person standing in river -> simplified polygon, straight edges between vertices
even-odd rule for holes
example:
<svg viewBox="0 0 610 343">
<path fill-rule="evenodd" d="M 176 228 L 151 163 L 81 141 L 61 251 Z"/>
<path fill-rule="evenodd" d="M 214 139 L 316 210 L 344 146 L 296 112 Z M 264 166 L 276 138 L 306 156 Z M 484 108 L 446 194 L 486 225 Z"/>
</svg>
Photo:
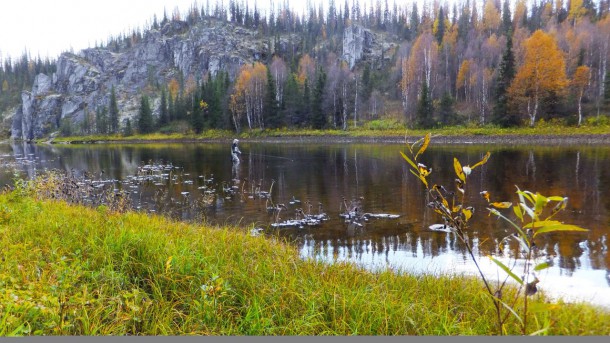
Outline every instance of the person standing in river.
<svg viewBox="0 0 610 343">
<path fill-rule="evenodd" d="M 231 149 L 231 154 L 233 163 L 239 163 L 240 161 L 239 156 L 241 155 L 241 151 L 240 151 L 238 146 L 239 140 L 234 138 Z"/>
</svg>

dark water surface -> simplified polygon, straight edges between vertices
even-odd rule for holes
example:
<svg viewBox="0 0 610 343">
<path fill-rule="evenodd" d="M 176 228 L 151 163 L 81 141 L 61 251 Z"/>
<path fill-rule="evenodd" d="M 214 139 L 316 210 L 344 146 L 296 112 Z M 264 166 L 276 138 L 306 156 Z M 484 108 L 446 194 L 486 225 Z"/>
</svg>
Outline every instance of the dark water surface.
<svg viewBox="0 0 610 343">
<path fill-rule="evenodd" d="M 135 207 L 141 210 L 160 212 L 178 219 L 206 221 L 212 224 L 237 224 L 289 237 L 298 248 L 303 257 L 331 261 L 352 261 L 370 269 L 389 268 L 428 273 L 475 272 L 465 248 L 452 233 L 430 231 L 429 226 L 440 220 L 428 207 L 422 185 L 410 172 L 399 152 L 407 148 L 401 144 L 289 144 L 241 143 L 242 161 L 237 167 L 231 163 L 229 144 L 163 144 L 62 146 L 0 145 L 0 185 L 10 183 L 15 174 L 32 178 L 46 169 L 61 169 L 81 176 L 86 170 L 91 178 L 115 184 L 115 188 L 130 191 Z M 491 254 L 498 256 L 497 242 L 511 233 L 510 227 L 487 214 L 485 201 L 478 193 L 487 190 L 495 201 L 516 201 L 516 187 L 547 195 L 569 196 L 568 208 L 557 219 L 589 229 L 588 233 L 564 233 L 550 234 L 535 241 L 540 249 L 538 260 L 551 262 L 553 266 L 540 274 L 542 288 L 551 294 L 610 306 L 610 258 L 608 254 L 610 210 L 610 147 L 527 147 L 462 145 L 458 146 L 432 146 L 421 160 L 433 169 L 430 181 L 453 189 L 453 157 L 457 157 L 464 165 L 474 165 L 489 150 L 492 154 L 488 164 L 475 170 L 468 180 L 467 200 L 476 209 L 468 237 L 478 246 L 475 252 L 480 256 L 482 267 L 491 275 L 498 273 L 485 256 Z M 296 218 L 299 207 L 305 213 L 326 213 L 329 219 L 320 225 L 275 229 L 271 224 Z M 350 224 L 338 215 L 356 203 L 363 213 L 398 214 L 398 219 L 372 219 Z M 519 248 L 511 245 L 500 257 L 510 262 Z M 269 212 L 267 207 L 285 205 L 279 212 Z M 155 176 L 154 180 L 143 181 L 142 174 Z"/>
</svg>

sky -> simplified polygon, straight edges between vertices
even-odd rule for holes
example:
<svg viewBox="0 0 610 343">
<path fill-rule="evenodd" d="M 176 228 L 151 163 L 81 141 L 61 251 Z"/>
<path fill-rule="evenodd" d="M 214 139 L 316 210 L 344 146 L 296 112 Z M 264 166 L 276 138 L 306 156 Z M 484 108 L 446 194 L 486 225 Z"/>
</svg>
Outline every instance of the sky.
<svg viewBox="0 0 610 343">
<path fill-rule="evenodd" d="M 106 42 L 109 37 L 118 35 L 151 22 L 154 14 L 161 20 L 164 10 L 170 15 L 177 6 L 182 14 L 186 12 L 196 0 L 40 0 L 10 0 L 2 3 L 0 11 L 0 56 L 3 61 L 9 56 L 13 59 L 19 58 L 27 50 L 32 58 L 39 56 L 43 59 L 47 56 L 54 59 L 62 52 L 72 49 L 76 52 L 89 47 L 94 47 L 96 42 Z M 204 4 L 206 0 L 199 0 L 198 4 Z M 214 4 L 215 0 L 209 1 Z"/>
<path fill-rule="evenodd" d="M 96 43 L 106 42 L 110 36 L 117 36 L 130 32 L 135 28 L 149 27 L 154 14 L 160 21 L 165 11 L 169 18 L 176 7 L 184 14 L 196 2 L 199 8 L 209 1 L 210 7 L 218 1 L 228 7 L 228 0 L 9 0 L 2 2 L 0 9 L 0 62 L 10 56 L 13 60 L 22 56 L 26 50 L 32 58 L 41 57 L 57 58 L 61 52 L 72 50 L 76 52 L 89 47 L 95 47 Z M 251 5 L 255 4 L 264 12 L 269 6 L 270 0 L 244 0 Z M 295 9 L 309 1 L 317 4 L 328 0 L 287 0 Z M 277 6 L 285 0 L 273 0 Z"/>
</svg>

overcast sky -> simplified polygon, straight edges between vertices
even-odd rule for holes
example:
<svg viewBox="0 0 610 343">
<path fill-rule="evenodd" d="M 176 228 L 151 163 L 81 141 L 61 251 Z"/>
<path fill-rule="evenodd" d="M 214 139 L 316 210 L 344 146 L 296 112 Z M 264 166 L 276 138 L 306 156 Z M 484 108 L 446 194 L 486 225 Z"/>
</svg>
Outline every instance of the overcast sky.
<svg viewBox="0 0 610 343">
<path fill-rule="evenodd" d="M 3 60 L 9 55 L 14 59 L 20 57 L 26 49 L 34 57 L 38 56 L 55 58 L 63 51 L 72 49 L 76 52 L 82 49 L 95 46 L 95 42 L 105 42 L 111 35 L 116 36 L 122 33 L 151 22 L 154 14 L 161 20 L 164 9 L 170 17 L 175 7 L 179 8 L 181 13 L 185 13 L 196 0 L 34 0 L 10 0 L 2 2 L 0 9 L 0 52 Z M 204 4 L 206 0 L 198 0 L 198 4 Z M 227 5 L 229 0 L 223 0 Z M 211 4 L 216 0 L 210 0 Z"/>
</svg>

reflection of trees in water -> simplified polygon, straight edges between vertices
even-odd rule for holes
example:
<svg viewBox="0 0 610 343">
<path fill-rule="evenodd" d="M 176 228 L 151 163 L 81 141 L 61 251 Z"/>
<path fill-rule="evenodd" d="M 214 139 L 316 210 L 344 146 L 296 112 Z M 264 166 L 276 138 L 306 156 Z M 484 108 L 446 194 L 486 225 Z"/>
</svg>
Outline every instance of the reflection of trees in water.
<svg viewBox="0 0 610 343">
<path fill-rule="evenodd" d="M 425 256 L 437 256 L 450 251 L 465 253 L 464 247 L 450 235 L 428 231 L 427 227 L 440 219 L 427 206 L 422 186 L 409 171 L 407 165 L 397 152 L 405 146 L 364 145 L 326 145 L 252 144 L 243 146 L 242 162 L 234 169 L 225 144 L 192 145 L 188 144 L 164 145 L 94 146 L 84 148 L 12 144 L 13 153 L 23 156 L 35 156 L 37 161 L 46 160 L 44 168 L 79 172 L 88 171 L 97 177 L 120 179 L 136 172 L 139 164 L 153 161 L 183 167 L 181 173 L 189 173 L 194 185 L 168 184 L 168 197 L 178 197 L 183 190 L 196 194 L 203 183 L 201 176 L 213 177 L 217 183 L 237 179 L 247 183 L 248 191 L 260 184 L 262 190 L 268 191 L 272 180 L 276 181 L 273 191 L 273 202 L 287 204 L 294 197 L 304 202 L 310 199 L 315 212 L 320 201 L 332 219 L 319 228 L 307 230 L 308 244 L 315 246 L 323 243 L 332 250 L 343 249 L 353 255 L 369 253 L 384 254 L 402 250 Z M 486 215 L 486 202 L 478 195 L 481 190 L 489 191 L 494 201 L 516 201 L 515 184 L 523 190 L 538 191 L 545 195 L 561 195 L 569 197 L 568 210 L 556 219 L 591 229 L 588 234 L 555 234 L 536 239 L 542 254 L 555 258 L 558 266 L 569 271 L 579 268 L 582 256 L 588 256 L 593 268 L 610 268 L 608 249 L 610 201 L 610 148 L 587 148 L 577 149 L 492 147 L 492 158 L 468 178 L 467 199 L 477 210 L 468 235 L 482 242 L 479 255 L 497 252 L 497 243 L 512 230 L 507 224 Z M 422 162 L 433 168 L 432 181 L 453 190 L 453 157 L 457 157 L 464 165 L 476 163 L 488 147 L 430 147 Z M 222 224 L 250 221 L 269 224 L 264 202 L 245 199 L 229 200 L 219 197 L 212 207 L 206 209 L 206 215 Z M 348 227 L 337 216 L 342 198 L 355 199 L 362 196 L 364 211 L 401 214 L 396 221 L 365 223 L 364 227 Z M 24 165 L 24 172 L 32 178 L 42 168 L 39 164 Z M 142 188 L 139 197 L 153 196 L 156 187 Z M 511 257 L 519 253 L 519 246 L 512 242 L 507 248 Z M 281 214 L 285 218 L 292 216 L 295 207 Z M 286 235 L 300 238 L 304 233 L 296 231 Z"/>
</svg>

